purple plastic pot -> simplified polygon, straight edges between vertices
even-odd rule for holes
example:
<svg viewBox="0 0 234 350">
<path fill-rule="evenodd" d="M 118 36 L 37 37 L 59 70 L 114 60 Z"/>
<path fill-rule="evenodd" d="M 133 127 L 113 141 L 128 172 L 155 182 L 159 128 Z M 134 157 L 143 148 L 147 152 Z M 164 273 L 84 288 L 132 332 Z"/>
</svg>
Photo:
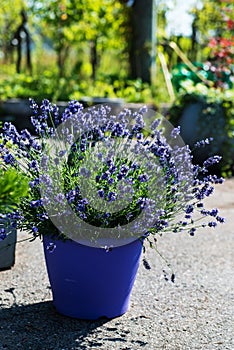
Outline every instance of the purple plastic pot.
<svg viewBox="0 0 234 350">
<path fill-rule="evenodd" d="M 142 242 L 138 240 L 126 245 L 114 248 L 108 252 L 104 249 L 91 247 L 80 244 L 74 241 L 68 241 L 64 242 L 60 240 L 55 241 L 45 236 L 43 240 L 46 263 L 53 296 L 53 304 L 58 312 L 67 316 L 82 319 L 97 319 L 101 317 L 113 318 L 122 315 L 128 310 L 130 297 L 138 269 L 142 248 Z M 48 248 L 51 242 L 57 246 L 51 253 Z"/>
</svg>

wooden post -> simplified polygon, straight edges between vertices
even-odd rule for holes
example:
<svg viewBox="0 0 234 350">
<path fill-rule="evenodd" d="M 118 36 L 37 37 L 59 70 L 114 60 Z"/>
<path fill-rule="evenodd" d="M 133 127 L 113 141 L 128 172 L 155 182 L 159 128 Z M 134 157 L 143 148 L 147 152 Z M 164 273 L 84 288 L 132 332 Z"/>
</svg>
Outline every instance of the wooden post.
<svg viewBox="0 0 234 350">
<path fill-rule="evenodd" d="M 156 0 L 135 0 L 133 4 L 131 9 L 130 20 L 131 32 L 130 53 L 130 68 L 131 78 L 134 79 L 141 78 L 143 82 L 151 83 L 155 73 L 156 57 L 156 6 L 155 4 Z"/>
</svg>

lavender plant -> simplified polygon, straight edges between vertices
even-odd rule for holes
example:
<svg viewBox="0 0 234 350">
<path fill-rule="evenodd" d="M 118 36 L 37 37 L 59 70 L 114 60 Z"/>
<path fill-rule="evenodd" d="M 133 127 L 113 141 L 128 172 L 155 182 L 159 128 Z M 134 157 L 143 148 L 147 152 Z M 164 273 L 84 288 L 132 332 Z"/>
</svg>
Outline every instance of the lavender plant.
<svg viewBox="0 0 234 350">
<path fill-rule="evenodd" d="M 221 184 L 224 180 L 214 175 L 209 175 L 208 167 L 221 159 L 217 156 L 211 157 L 201 166 L 193 164 L 190 150 L 182 141 L 179 134 L 179 128 L 174 128 L 153 113 L 155 118 L 148 127 L 143 116 L 150 116 L 147 108 L 143 107 L 136 112 L 126 109 L 116 115 L 112 115 L 110 106 L 96 106 L 85 110 L 77 101 L 71 101 L 60 116 L 58 107 L 45 99 L 39 107 L 31 98 L 30 102 L 33 113 L 31 120 L 36 134 L 31 135 L 28 130 L 18 132 L 12 123 L 4 123 L 1 148 L 1 157 L 7 166 L 11 166 L 27 176 L 30 188 L 28 197 L 23 198 L 16 211 L 8 216 L 17 221 L 17 228 L 30 232 L 34 238 L 46 235 L 60 239 L 72 239 L 85 244 L 108 248 L 125 244 L 140 237 L 143 243 L 149 242 L 151 247 L 156 247 L 157 237 L 166 232 L 176 232 L 187 231 L 192 237 L 198 227 L 213 227 L 224 221 L 216 207 L 211 210 L 204 209 L 204 199 L 213 193 L 215 184 Z M 9 141 L 16 146 L 10 149 L 5 146 Z M 201 145 L 209 141 L 204 140 Z"/>
</svg>

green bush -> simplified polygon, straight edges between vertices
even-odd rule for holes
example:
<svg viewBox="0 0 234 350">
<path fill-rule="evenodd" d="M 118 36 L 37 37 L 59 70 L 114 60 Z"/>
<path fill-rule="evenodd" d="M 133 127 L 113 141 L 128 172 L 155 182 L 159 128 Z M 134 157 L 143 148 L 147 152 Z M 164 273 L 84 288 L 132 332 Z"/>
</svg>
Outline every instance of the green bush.
<svg viewBox="0 0 234 350">
<path fill-rule="evenodd" d="M 118 79 L 115 77 L 101 77 L 101 79 L 94 81 L 88 80 L 82 80 L 80 81 L 73 78 L 60 78 L 50 71 L 44 71 L 43 75 L 39 75 L 31 77 L 24 74 L 15 74 L 0 80 L 0 100 L 4 101 L 5 99 L 16 98 L 28 99 L 29 96 L 37 100 L 41 100 L 45 98 L 54 101 L 65 101 L 73 99 L 79 100 L 85 96 L 91 97 L 118 98 L 123 98 L 126 102 L 145 103 L 150 103 L 157 100 L 157 87 L 144 83 L 139 79 L 135 80 L 123 79 Z M 161 94 L 161 98 L 164 98 L 165 94 Z"/>
</svg>

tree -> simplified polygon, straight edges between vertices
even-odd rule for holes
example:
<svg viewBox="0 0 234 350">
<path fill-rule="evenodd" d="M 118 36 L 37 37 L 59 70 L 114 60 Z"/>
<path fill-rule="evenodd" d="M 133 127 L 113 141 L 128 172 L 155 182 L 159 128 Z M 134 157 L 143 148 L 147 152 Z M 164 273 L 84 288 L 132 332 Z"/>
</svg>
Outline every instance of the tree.
<svg viewBox="0 0 234 350">
<path fill-rule="evenodd" d="M 0 47 L 2 51 L 4 60 L 6 62 L 12 58 L 12 48 L 13 50 L 12 42 L 16 28 L 20 25 L 21 21 L 21 16 L 20 14 L 23 9 L 26 8 L 26 4 L 24 0 L 1 0 L 0 13 L 0 29 L 1 27 L 0 36 Z"/>
<path fill-rule="evenodd" d="M 27 25 L 28 18 L 26 13 L 23 9 L 21 12 L 21 16 L 22 20 L 15 33 L 14 32 L 14 37 L 12 41 L 13 45 L 17 47 L 17 61 L 16 65 L 17 73 L 20 73 L 21 67 L 22 55 L 23 47 L 23 43 L 25 40 L 26 46 L 26 57 L 27 69 L 28 67 L 30 73 L 32 74 L 31 56 L 30 39 L 30 34 Z"/>
<path fill-rule="evenodd" d="M 73 39 L 69 33 L 69 29 L 72 24 L 72 19 L 69 15 L 67 5 L 67 1 L 45 0 L 38 1 L 32 0 L 29 5 L 31 15 L 34 19 L 34 26 L 36 31 L 40 36 L 42 41 L 49 40 L 51 44 L 57 55 L 57 63 L 59 75 L 61 78 L 64 74 L 64 69 L 65 63 L 68 57 L 71 46 Z"/>
<path fill-rule="evenodd" d="M 103 51 L 107 50 L 111 47 L 120 53 L 123 52 L 126 46 L 126 42 L 124 39 L 124 8 L 120 1 L 110 0 L 82 0 L 78 1 L 74 0 L 60 0 L 59 2 L 55 0 L 41 0 L 40 2 L 33 0 L 31 2 L 31 13 L 37 18 L 37 22 L 41 35 L 50 39 L 57 54 L 57 60 L 59 75 L 63 77 L 65 67 L 70 51 L 82 45 L 89 49 L 90 57 L 90 61 L 92 68 L 92 76 L 94 80 L 96 76 L 96 70 Z"/>
</svg>

